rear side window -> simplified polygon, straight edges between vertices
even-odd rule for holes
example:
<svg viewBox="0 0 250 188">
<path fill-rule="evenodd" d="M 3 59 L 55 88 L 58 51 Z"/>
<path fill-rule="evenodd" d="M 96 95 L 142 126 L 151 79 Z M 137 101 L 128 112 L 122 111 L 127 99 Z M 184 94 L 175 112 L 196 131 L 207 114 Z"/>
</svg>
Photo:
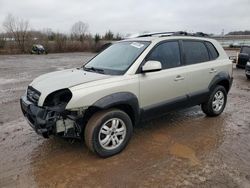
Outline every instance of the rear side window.
<svg viewBox="0 0 250 188">
<path fill-rule="evenodd" d="M 203 42 L 195 41 L 183 41 L 183 48 L 185 56 L 185 61 L 187 65 L 194 64 L 209 61 L 209 55 L 206 47 Z"/>
<path fill-rule="evenodd" d="M 170 42 L 166 42 L 159 45 L 154 49 L 153 50 L 147 58 L 147 60 L 153 60 L 161 62 L 162 66 L 162 69 L 172 68 L 175 67 L 180 66 L 181 62 L 180 61 L 180 54 L 179 43 L 176 41 L 172 41 Z"/>
<path fill-rule="evenodd" d="M 214 60 L 217 59 L 217 58 L 219 55 L 216 49 L 213 44 L 212 44 L 209 42 L 205 42 L 210 54 L 210 60 Z"/>
<path fill-rule="evenodd" d="M 250 55 L 250 47 L 242 47 L 241 52 L 241 53 L 245 53 L 249 55 Z"/>
</svg>

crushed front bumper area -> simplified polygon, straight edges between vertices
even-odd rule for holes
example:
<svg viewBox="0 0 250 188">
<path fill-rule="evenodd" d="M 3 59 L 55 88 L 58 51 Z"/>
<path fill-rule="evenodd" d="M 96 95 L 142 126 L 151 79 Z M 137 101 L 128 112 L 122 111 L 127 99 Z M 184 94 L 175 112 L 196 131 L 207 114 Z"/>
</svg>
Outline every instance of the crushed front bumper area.
<svg viewBox="0 0 250 188">
<path fill-rule="evenodd" d="M 22 96 L 20 100 L 21 109 L 30 126 L 35 130 L 37 134 L 41 135 L 46 138 L 48 138 L 50 134 L 51 135 L 59 135 L 59 136 L 75 138 L 79 137 L 81 131 L 79 127 L 76 122 L 76 117 L 72 116 L 71 115 L 72 119 L 67 118 L 69 116 L 63 113 L 67 113 L 63 110 L 65 109 L 47 108 L 40 107 L 29 101 L 26 96 Z M 66 122 L 67 124 L 64 123 Z"/>
<path fill-rule="evenodd" d="M 55 123 L 54 121 L 49 121 L 48 117 L 47 119 L 48 114 L 48 110 L 45 109 L 37 106 L 33 103 L 28 100 L 26 96 L 22 96 L 20 100 L 21 109 L 29 124 L 37 133 L 46 137 L 51 134 L 53 134 L 53 127 Z"/>
</svg>

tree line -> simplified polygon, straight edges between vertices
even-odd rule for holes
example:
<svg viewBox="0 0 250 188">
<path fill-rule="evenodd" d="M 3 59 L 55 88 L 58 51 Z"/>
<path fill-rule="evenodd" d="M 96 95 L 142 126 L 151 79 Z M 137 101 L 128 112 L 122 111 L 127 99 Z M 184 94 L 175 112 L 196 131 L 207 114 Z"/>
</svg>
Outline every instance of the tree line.
<svg viewBox="0 0 250 188">
<path fill-rule="evenodd" d="M 89 25 L 83 21 L 79 21 L 73 24 L 70 31 L 70 34 L 67 34 L 59 32 L 55 32 L 51 29 L 48 28 L 41 31 L 37 31 L 31 30 L 30 25 L 28 20 L 21 19 L 9 14 L 5 19 L 2 25 L 4 32 L 0 33 L 0 54 L 8 54 L 25 53 L 29 53 L 31 49 L 34 44 L 40 44 L 44 46 L 49 53 L 66 52 L 78 52 L 87 51 L 94 52 L 99 51 L 102 45 L 111 41 L 120 40 L 123 38 L 118 32 L 116 34 L 109 30 L 103 35 L 97 34 L 93 35 L 89 33 Z"/>
<path fill-rule="evenodd" d="M 226 35 L 250 35 L 250 31 L 248 30 L 244 30 L 246 31 L 236 31 L 230 32 Z"/>
</svg>

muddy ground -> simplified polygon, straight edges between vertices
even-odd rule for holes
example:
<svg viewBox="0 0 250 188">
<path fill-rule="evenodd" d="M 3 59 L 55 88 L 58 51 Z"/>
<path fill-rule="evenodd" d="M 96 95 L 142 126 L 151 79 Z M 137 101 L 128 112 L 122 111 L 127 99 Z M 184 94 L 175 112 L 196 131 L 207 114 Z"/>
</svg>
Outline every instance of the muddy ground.
<svg viewBox="0 0 250 188">
<path fill-rule="evenodd" d="M 209 118 L 204 115 L 198 106 L 189 109 L 172 112 L 162 117 L 146 123 L 142 123 L 135 129 L 133 137 L 127 148 L 120 154 L 107 159 L 101 159 L 87 150 L 84 143 L 77 141 L 73 143 L 62 139 L 56 138 L 45 139 L 37 135 L 26 122 L 21 113 L 19 105 L 19 99 L 32 79 L 44 73 L 67 68 L 80 66 L 94 55 L 89 53 L 73 53 L 69 54 L 51 54 L 44 56 L 21 55 L 7 56 L 0 56 L 0 187 L 133 187 L 236 187 L 250 187 L 250 83 L 244 75 L 244 70 L 234 69 L 234 82 L 228 97 L 228 103 L 224 113 L 220 116 L 215 118 Z"/>
</svg>

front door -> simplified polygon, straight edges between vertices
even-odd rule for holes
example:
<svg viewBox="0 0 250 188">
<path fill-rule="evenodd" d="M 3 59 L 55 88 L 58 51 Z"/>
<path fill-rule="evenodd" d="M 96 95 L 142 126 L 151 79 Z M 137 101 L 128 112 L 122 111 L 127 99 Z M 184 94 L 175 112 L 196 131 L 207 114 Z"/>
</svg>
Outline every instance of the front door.
<svg viewBox="0 0 250 188">
<path fill-rule="evenodd" d="M 172 103 L 179 100 L 185 100 L 188 92 L 187 77 L 187 73 L 185 67 L 182 66 L 180 52 L 180 47 L 178 41 L 171 41 L 167 42 L 161 43 L 154 48 L 145 59 L 145 62 L 149 60 L 153 60 L 161 62 L 162 66 L 162 70 L 161 71 L 145 73 L 141 73 L 139 77 L 140 87 L 140 105 L 145 111 L 152 108 L 156 108 L 160 106 L 164 106 L 165 104 Z"/>
</svg>

